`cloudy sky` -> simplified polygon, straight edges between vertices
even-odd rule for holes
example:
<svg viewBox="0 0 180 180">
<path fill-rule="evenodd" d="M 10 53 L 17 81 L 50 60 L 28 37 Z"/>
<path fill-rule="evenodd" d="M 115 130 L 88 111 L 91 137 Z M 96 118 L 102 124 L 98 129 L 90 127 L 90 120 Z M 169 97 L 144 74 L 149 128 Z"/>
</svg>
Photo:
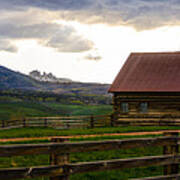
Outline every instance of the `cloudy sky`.
<svg viewBox="0 0 180 180">
<path fill-rule="evenodd" d="M 158 51 L 180 51 L 180 0 L 0 0 L 0 65 L 28 74 L 32 70 L 37 70 L 51 72 L 59 77 L 64 77 L 79 81 L 88 82 L 92 82 L 111 83 L 126 59 L 131 52 Z"/>
</svg>

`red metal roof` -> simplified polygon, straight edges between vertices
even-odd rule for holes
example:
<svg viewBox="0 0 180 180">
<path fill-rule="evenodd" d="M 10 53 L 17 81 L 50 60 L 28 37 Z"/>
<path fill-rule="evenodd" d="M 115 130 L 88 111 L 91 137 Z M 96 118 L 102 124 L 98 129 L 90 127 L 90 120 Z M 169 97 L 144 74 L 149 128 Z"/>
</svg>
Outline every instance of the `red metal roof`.
<svg viewBox="0 0 180 180">
<path fill-rule="evenodd" d="M 180 52 L 165 52 L 163 53 L 133 53 L 130 55 L 117 76 L 114 81 L 109 90 L 109 92 L 180 92 Z"/>
</svg>

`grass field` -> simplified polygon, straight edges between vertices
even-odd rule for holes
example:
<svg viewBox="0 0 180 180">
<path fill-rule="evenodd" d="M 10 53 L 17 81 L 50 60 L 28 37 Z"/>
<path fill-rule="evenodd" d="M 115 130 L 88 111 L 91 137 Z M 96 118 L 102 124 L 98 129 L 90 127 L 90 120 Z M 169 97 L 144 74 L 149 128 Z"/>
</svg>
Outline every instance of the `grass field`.
<svg viewBox="0 0 180 180">
<path fill-rule="evenodd" d="M 74 115 L 101 115 L 108 114 L 112 113 L 112 106 L 110 105 L 65 105 L 57 103 L 45 103 L 47 104 L 43 104 L 57 111 L 61 111 L 66 115 L 71 115 L 69 116 Z"/>
<path fill-rule="evenodd" d="M 0 102 L 0 119 L 11 119 L 20 118 L 26 116 L 45 116 L 76 115 L 91 115 L 110 114 L 112 111 L 112 106 L 108 105 L 93 105 L 89 106 L 79 105 L 64 105 L 56 103 L 46 103 L 24 102 L 18 101 L 20 102 Z M 92 134 L 118 133 L 129 132 L 146 131 L 169 130 L 180 129 L 180 127 L 108 127 L 104 128 L 84 129 L 80 129 L 60 130 L 51 128 L 38 127 L 34 128 L 22 128 L 6 130 L 0 130 L 0 138 L 30 137 L 60 136 Z M 124 150 L 117 150 L 97 152 L 85 153 L 72 153 L 70 156 L 70 161 L 74 163 L 77 162 L 83 162 L 112 159 L 125 158 L 144 156 L 153 155 L 158 155 L 162 154 L 162 147 L 149 147 L 147 148 L 140 148 Z M 162 167 L 149 167 L 147 168 L 137 168 L 127 169 L 120 171 L 116 170 L 114 171 L 110 171 L 94 173 L 87 173 L 74 175 L 69 179 L 74 180 L 125 180 L 131 178 L 144 177 L 149 176 L 153 176 L 162 174 Z M 45 155 L 33 155 L 31 156 L 19 156 L 11 158 L 0 158 L 0 168 L 13 167 L 23 167 L 32 166 L 49 165 L 49 156 Z M 119 139 L 126 138 L 123 136 L 107 136 L 103 137 L 81 138 L 76 139 L 76 141 L 91 140 Z M 34 141 L 17 142 L 20 143 L 47 143 L 47 140 L 32 140 Z M 48 180 L 48 178 L 33 178 L 33 180 Z M 153 137 L 150 135 L 148 136 L 142 136 L 145 137 Z M 0 144 L 10 144 L 6 142 Z M 71 141 L 75 141 L 75 139 L 71 139 Z M 127 137 L 132 139 L 132 136 Z"/>
<path fill-rule="evenodd" d="M 95 115 L 108 114 L 112 112 L 112 106 L 110 105 L 64 105 L 57 103 L 46 103 L 26 102 L 0 102 L 0 120 L 13 119 L 21 118 L 26 116 L 30 117 L 41 116 L 58 116 L 63 115 L 67 116 L 76 115 Z"/>
<path fill-rule="evenodd" d="M 171 130 L 180 129 L 180 127 L 107 127 L 103 128 L 85 129 L 78 129 L 60 130 L 51 128 L 41 127 L 30 127 L 28 128 L 19 128 L 15 129 L 1 130 L 0 133 L 0 138 L 6 138 L 25 137 L 38 137 L 55 136 L 59 136 L 78 135 L 98 134 L 113 133 L 134 132 L 152 131 L 165 130 Z"/>
<path fill-rule="evenodd" d="M 67 130 L 57 130 L 50 128 L 22 128 L 18 129 L 4 130 L 0 131 L 0 138 L 24 137 L 39 137 L 43 136 L 64 135 L 91 134 L 100 134 L 107 133 L 141 131 L 150 131 L 162 129 L 178 129 L 178 127 L 118 127 L 114 127 L 112 128 L 100 128 L 80 130 L 81 129 Z M 76 163 L 77 162 L 84 162 L 102 160 L 126 158 L 134 157 L 159 155 L 163 153 L 162 147 L 149 147 L 147 148 L 137 148 L 125 150 L 116 150 L 86 153 L 72 153 L 70 156 L 70 162 Z M 120 170 L 109 171 L 99 172 L 86 173 L 74 175 L 69 178 L 72 180 L 80 180 L 78 179 L 87 180 L 126 180 L 130 178 L 144 177 L 151 176 L 162 175 L 162 167 L 146 167 L 144 168 L 136 168 Z M 25 167 L 32 166 L 49 165 L 49 156 L 45 155 L 32 155 L 30 156 L 21 156 L 10 158 L 0 158 L 0 168 L 15 167 Z M 129 136 L 130 137 L 124 136 L 113 136 L 97 137 L 85 138 L 71 139 L 71 141 L 97 140 L 118 139 L 130 138 L 145 137 L 152 137 L 152 134 L 147 136 L 133 136 L 135 137 Z M 46 143 L 50 141 L 44 140 L 37 140 L 33 141 L 18 142 L 18 144 L 31 143 Z M 48 178 L 33 178 L 33 180 L 48 180 Z M 6 142 L 0 144 L 10 144 Z M 156 135 L 153 136 L 156 137 Z"/>
<path fill-rule="evenodd" d="M 162 147 L 150 147 L 146 148 L 136 148 L 125 150 L 116 150 L 106 151 L 86 153 L 72 153 L 70 156 L 70 160 L 72 163 L 81 162 L 95 161 L 99 160 L 118 159 L 122 158 L 139 157 L 145 156 L 158 155 L 162 154 Z M 69 179 L 74 180 L 81 180 L 79 179 L 86 180 L 125 180 L 131 178 L 142 177 L 159 175 L 162 174 L 162 167 L 147 167 L 145 168 L 136 168 L 120 170 L 101 172 L 86 173 L 74 175 Z M 22 156 L 10 158 L 0 158 L 0 167 L 17 167 L 47 165 L 49 164 L 49 157 L 46 155 L 35 155 L 31 156 Z M 86 138 L 86 140 L 96 140 L 113 139 L 116 137 L 102 137 L 100 138 Z M 48 178 L 33 178 L 33 180 L 48 180 Z M 123 137 L 117 137 L 115 138 L 125 138 Z M 140 136 L 143 137 L 148 137 L 146 136 Z M 28 142 L 23 142 L 26 143 Z M 36 143 L 38 142 L 33 142 Z"/>
</svg>

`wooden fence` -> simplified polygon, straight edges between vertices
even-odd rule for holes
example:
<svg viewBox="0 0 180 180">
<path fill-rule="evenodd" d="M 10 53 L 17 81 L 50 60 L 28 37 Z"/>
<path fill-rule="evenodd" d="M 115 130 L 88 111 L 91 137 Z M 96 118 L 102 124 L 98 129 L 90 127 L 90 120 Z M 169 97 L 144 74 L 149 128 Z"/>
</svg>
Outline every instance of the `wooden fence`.
<svg viewBox="0 0 180 180">
<path fill-rule="evenodd" d="M 142 114 L 142 115 L 123 115 L 118 116 L 114 121 L 114 125 L 117 126 L 180 126 L 180 116 L 173 116 L 169 114 L 170 115 L 156 115 L 158 114 L 150 115 L 146 115 Z"/>
<path fill-rule="evenodd" d="M 12 120 L 0 120 L 0 129 L 8 128 L 27 127 L 52 127 L 60 129 L 84 128 L 106 127 L 119 126 L 180 126 L 180 116 L 163 116 L 153 115 L 149 116 L 147 115 L 135 116 L 131 115 L 125 116 L 121 115 L 121 116 L 115 118 L 115 116 L 111 115 L 92 115 L 90 116 L 70 116 L 48 117 L 27 117 L 22 119 Z"/>
<path fill-rule="evenodd" d="M 129 168 L 155 166 L 164 166 L 164 173 L 162 176 L 150 178 L 143 178 L 140 180 L 157 180 L 178 179 L 180 176 L 178 173 L 178 169 L 180 161 L 179 146 L 180 138 L 178 137 L 178 133 L 166 133 L 163 137 L 153 138 L 141 138 L 121 140 L 96 141 L 76 142 L 65 142 L 65 139 L 53 139 L 52 143 L 42 144 L 32 144 L 10 145 L 0 145 L 0 157 L 7 157 L 29 155 L 34 155 L 45 154 L 49 155 L 50 161 L 50 166 L 13 168 L 0 169 L 0 179 L 6 180 L 15 179 L 25 178 L 46 177 L 50 177 L 50 180 L 68 180 L 70 176 L 79 173 L 91 172 L 100 171 L 111 170 Z M 131 158 L 129 159 L 119 159 L 107 160 L 91 162 L 70 163 L 70 153 L 78 152 L 82 152 L 103 151 L 125 149 L 145 147 L 151 147 L 153 146 L 163 146 L 163 155 Z"/>
<path fill-rule="evenodd" d="M 37 127 L 35 126 L 42 127 L 52 127 L 60 129 L 80 128 L 90 128 L 101 127 L 110 126 L 111 124 L 111 116 L 109 115 L 94 115 L 96 116 L 90 115 L 92 116 L 68 116 L 62 117 L 64 116 L 54 117 L 27 117 L 22 119 L 16 120 L 0 120 L 0 125 L 1 129 L 3 128 L 30 127 Z"/>
</svg>

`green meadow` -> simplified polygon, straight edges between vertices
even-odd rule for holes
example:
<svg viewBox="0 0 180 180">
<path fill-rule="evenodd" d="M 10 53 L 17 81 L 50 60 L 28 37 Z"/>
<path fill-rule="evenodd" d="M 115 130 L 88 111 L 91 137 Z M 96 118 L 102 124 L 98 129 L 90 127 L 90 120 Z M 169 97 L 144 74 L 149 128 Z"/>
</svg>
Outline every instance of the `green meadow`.
<svg viewBox="0 0 180 180">
<path fill-rule="evenodd" d="M 109 133 L 120 133 L 135 132 L 154 131 L 169 130 L 173 130 L 180 129 L 180 127 L 162 127 L 164 126 L 158 127 L 132 127 L 128 126 L 126 127 L 110 127 L 87 129 L 75 129 L 63 130 L 55 129 L 48 127 L 31 127 L 21 128 L 2 130 L 0 132 L 0 138 L 6 138 L 25 137 L 38 137 L 57 136 L 62 136 L 81 135 L 88 135 L 95 134 L 99 135 Z"/>
<path fill-rule="evenodd" d="M 35 102 L 16 100 L 17 101 L 6 102 L 0 101 L 0 120 L 13 119 L 18 119 L 24 117 L 51 116 L 64 116 L 87 115 L 97 115 L 108 114 L 112 113 L 112 105 L 70 105 L 62 104 L 54 102 Z M 123 126 L 125 127 L 112 127 L 77 129 L 73 129 L 65 130 L 55 129 L 47 127 L 31 127 L 3 130 L 0 131 L 0 138 L 32 137 L 62 136 L 77 135 L 86 135 L 95 134 L 99 135 L 109 133 L 137 132 L 150 131 L 169 130 L 180 129 L 180 127 L 129 127 Z M 70 154 L 70 162 L 74 163 L 79 162 L 88 162 L 93 161 L 126 158 L 139 157 L 146 156 L 161 155 L 163 151 L 162 147 L 145 147 L 141 148 L 134 148 L 134 149 L 103 151 L 98 152 L 74 153 Z M 135 168 L 129 169 L 119 170 L 99 172 L 95 172 L 72 175 L 70 178 L 72 180 L 125 180 L 131 178 L 137 178 L 151 176 L 162 175 L 163 167 L 152 167 Z M 8 158 L 0 157 L 0 168 L 17 167 L 29 167 L 34 166 L 49 165 L 49 159 L 50 159 L 48 155 L 33 155 L 29 156 L 20 156 Z M 87 140 L 91 141 L 93 140 L 100 141 L 98 140 L 119 139 L 129 138 L 148 137 L 157 137 L 156 135 L 138 136 L 115 136 L 107 135 L 102 137 L 81 138 L 83 137 L 69 139 L 72 141 L 82 141 Z M 1 145 L 12 144 L 42 143 L 49 143 L 49 140 L 30 140 L 32 141 L 15 142 L 11 142 L 0 143 Z M 33 180 L 48 180 L 48 178 L 44 178 L 33 178 Z"/>
<path fill-rule="evenodd" d="M 82 115 L 99 115 L 110 114 L 112 111 L 112 106 L 110 105 L 68 105 L 56 103 L 55 102 L 49 103 L 31 102 L 22 101 L 18 102 L 0 102 L 0 120 L 12 119 L 16 119 L 24 117 L 33 117 L 52 116 L 63 116 Z"/>
<path fill-rule="evenodd" d="M 70 154 L 70 161 L 71 163 L 82 162 L 86 162 L 102 160 L 117 159 L 126 158 L 130 158 L 146 156 L 161 155 L 163 151 L 162 147 L 151 147 L 145 148 L 136 148 L 123 150 L 123 149 L 119 150 L 103 151 L 96 152 L 98 151 L 91 152 L 79 153 L 74 153 Z M 162 167 L 156 167 L 152 167 L 136 168 L 120 170 L 109 171 L 99 172 L 86 173 L 73 175 L 69 178 L 72 180 L 102 180 L 125 180 L 131 178 L 143 177 L 161 175 L 162 173 Z M 49 156 L 47 155 L 32 155 L 30 156 L 22 156 L 7 158 L 0 158 L 0 168 L 17 167 L 39 166 L 42 165 L 49 165 Z M 78 140 L 71 139 L 71 141 L 94 140 L 120 139 L 124 139 L 126 137 L 121 136 L 115 137 L 110 137 L 106 136 L 108 137 L 98 137 L 82 139 L 76 139 Z M 48 143 L 48 141 L 35 141 L 27 142 L 29 141 L 20 143 Z M 48 178 L 33 178 L 33 180 L 48 180 Z M 141 137 L 152 137 L 150 136 L 138 136 Z M 133 137 L 129 137 L 127 138 L 131 138 Z"/>
</svg>

